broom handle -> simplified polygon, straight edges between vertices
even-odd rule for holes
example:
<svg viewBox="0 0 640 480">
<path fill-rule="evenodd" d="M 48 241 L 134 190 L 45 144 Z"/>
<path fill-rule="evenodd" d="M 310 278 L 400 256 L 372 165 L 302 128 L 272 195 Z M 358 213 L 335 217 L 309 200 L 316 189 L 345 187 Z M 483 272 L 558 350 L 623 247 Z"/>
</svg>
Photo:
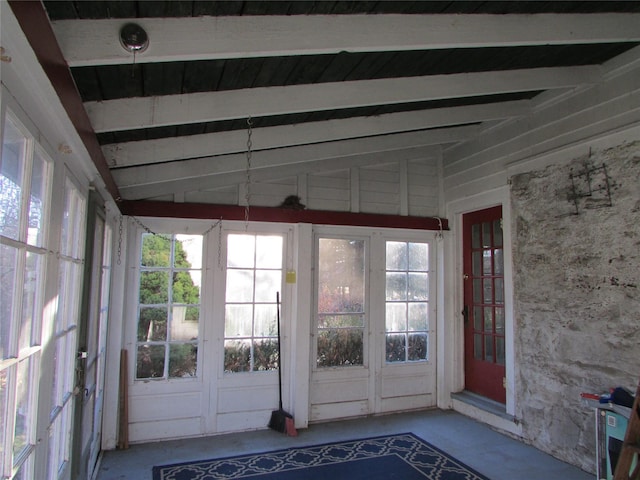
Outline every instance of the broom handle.
<svg viewBox="0 0 640 480">
<path fill-rule="evenodd" d="M 276 292 L 277 316 L 277 323 L 278 345 L 278 373 L 279 395 L 279 408 L 282 412 L 283 407 L 282 398 L 282 376 L 281 372 L 282 368 L 281 354 L 280 325 L 280 307 L 279 292 Z"/>
</svg>

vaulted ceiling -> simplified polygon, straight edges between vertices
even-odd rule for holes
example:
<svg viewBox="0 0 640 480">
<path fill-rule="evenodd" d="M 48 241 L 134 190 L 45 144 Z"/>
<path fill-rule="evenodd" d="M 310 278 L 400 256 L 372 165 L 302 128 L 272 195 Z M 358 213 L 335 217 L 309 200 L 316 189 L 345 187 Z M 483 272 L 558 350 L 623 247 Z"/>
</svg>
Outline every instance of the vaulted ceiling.
<svg viewBox="0 0 640 480">
<path fill-rule="evenodd" d="M 179 197 L 186 189 L 223 187 L 244 182 L 250 120 L 253 180 L 276 178 L 293 173 L 316 172 L 335 167 L 331 159 L 377 151 L 390 151 L 426 145 L 450 146 L 476 135 L 478 125 L 528 115 L 533 98 L 547 90 L 561 91 L 600 81 L 599 65 L 640 44 L 640 2 L 592 1 L 161 1 L 43 1 L 44 8 L 87 117 L 99 148 L 93 152 L 104 176 L 112 176 L 111 192 L 125 200 Z M 148 48 L 135 56 L 120 45 L 119 30 L 130 21 L 142 26 L 150 38 Z"/>
</svg>

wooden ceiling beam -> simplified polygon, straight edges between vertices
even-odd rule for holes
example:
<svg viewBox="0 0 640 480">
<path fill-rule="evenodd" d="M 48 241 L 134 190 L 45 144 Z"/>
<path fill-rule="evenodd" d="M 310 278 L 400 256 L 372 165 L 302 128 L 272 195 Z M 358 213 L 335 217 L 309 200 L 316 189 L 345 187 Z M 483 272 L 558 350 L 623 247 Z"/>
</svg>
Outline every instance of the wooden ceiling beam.
<svg viewBox="0 0 640 480">
<path fill-rule="evenodd" d="M 271 169 L 275 167 L 290 167 L 295 164 L 307 164 L 337 158 L 346 160 L 350 157 L 358 155 L 366 155 L 378 152 L 389 155 L 395 151 L 460 141 L 468 138 L 478 132 L 478 125 L 448 128 L 429 131 L 410 132 L 399 134 L 353 139 L 309 145 L 267 150 L 254 153 L 251 161 L 252 175 L 263 169 Z M 112 170 L 112 174 L 121 188 L 137 185 L 164 183 L 178 179 L 195 179 L 199 177 L 229 173 L 245 173 L 246 165 L 246 153 L 239 153 L 214 157 L 206 157 L 145 166 L 139 166 Z"/>
<path fill-rule="evenodd" d="M 333 225 L 360 226 L 384 228 L 399 228 L 442 231 L 449 230 L 447 219 L 436 217 L 422 217 L 361 213 L 313 210 L 294 210 L 275 207 L 251 207 L 249 213 L 251 222 L 306 223 L 318 225 Z M 139 217 L 183 218 L 234 221 L 244 221 L 246 212 L 244 207 L 240 206 L 191 203 L 178 203 L 151 201 L 125 201 L 122 205 L 123 214 Z"/>
<path fill-rule="evenodd" d="M 270 181 L 308 173 L 312 171 L 320 172 L 340 170 L 384 163 L 421 159 L 433 157 L 439 150 L 440 146 L 431 146 L 415 147 L 393 150 L 350 155 L 346 157 L 327 158 L 287 163 L 281 165 L 253 170 L 251 176 L 252 182 Z M 197 177 L 165 178 L 158 178 L 155 183 L 139 184 L 132 184 L 119 188 L 124 198 L 132 200 L 148 199 L 165 195 L 214 189 L 232 185 L 244 184 L 246 180 L 246 172 L 240 169 L 244 165 L 242 155 L 229 156 L 237 163 L 235 169 L 222 172 L 212 171 L 208 173 L 203 173 Z M 145 167 L 147 172 L 151 173 L 155 168 Z M 142 177 L 145 171 L 139 171 L 137 177 Z M 125 168 L 122 173 L 123 178 L 127 177 Z M 208 159 L 211 164 L 215 163 L 213 159 Z M 232 159 L 226 158 L 225 163 Z"/>
<path fill-rule="evenodd" d="M 599 66 L 574 66 L 568 67 L 529 69 L 382 79 L 271 87 L 149 97 L 141 97 L 95 102 L 88 102 L 84 104 L 96 132 L 104 132 L 237 119 L 305 112 L 335 110 L 367 106 L 406 103 L 444 99 L 563 88 L 596 83 L 601 79 L 601 71 Z"/>
<path fill-rule="evenodd" d="M 457 15 L 323 15 L 211 17 L 80 20 L 62 20 L 53 22 L 53 27 L 65 57 L 70 66 L 125 64 L 132 61 L 132 55 L 119 44 L 119 30 L 127 22 L 134 21 L 146 29 L 149 39 L 149 49 L 135 57 L 138 63 L 321 54 L 348 52 L 394 51 L 436 49 L 627 42 L 640 40 L 640 13 L 555 14 Z"/>
<path fill-rule="evenodd" d="M 252 134 L 252 149 L 256 151 L 299 145 L 303 145 L 365 137 L 468 124 L 491 120 L 519 117 L 531 113 L 531 100 L 519 100 L 506 102 L 424 110 L 319 122 L 312 122 L 294 125 L 254 128 Z M 246 149 L 247 133 L 246 129 L 190 136 L 184 141 L 177 142 L 174 137 L 142 141 L 137 141 L 104 145 L 103 150 L 110 167 L 123 167 L 139 165 L 146 165 L 183 159 L 215 156 L 242 152 Z"/>
</svg>

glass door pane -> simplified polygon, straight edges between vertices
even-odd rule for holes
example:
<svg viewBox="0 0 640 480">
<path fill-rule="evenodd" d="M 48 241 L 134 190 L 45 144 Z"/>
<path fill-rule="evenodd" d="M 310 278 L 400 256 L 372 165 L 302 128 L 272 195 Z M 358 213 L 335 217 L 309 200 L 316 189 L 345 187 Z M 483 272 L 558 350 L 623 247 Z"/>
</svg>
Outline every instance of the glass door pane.
<svg viewBox="0 0 640 480">
<path fill-rule="evenodd" d="M 328 367 L 364 365 L 365 300 L 365 240 L 326 238 L 320 238 L 318 258 L 318 291 L 317 334 L 317 357 L 316 362 L 318 367 Z"/>
</svg>

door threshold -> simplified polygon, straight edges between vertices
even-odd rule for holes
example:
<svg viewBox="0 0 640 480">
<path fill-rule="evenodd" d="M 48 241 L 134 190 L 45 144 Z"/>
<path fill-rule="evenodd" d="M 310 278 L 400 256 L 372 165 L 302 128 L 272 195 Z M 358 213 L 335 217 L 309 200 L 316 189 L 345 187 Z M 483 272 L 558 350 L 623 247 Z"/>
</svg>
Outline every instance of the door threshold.
<svg viewBox="0 0 640 480">
<path fill-rule="evenodd" d="M 463 414 L 471 417 L 481 422 L 503 431 L 517 436 L 521 436 L 521 425 L 519 420 L 514 416 L 506 412 L 506 406 L 500 403 L 469 391 L 464 391 L 457 393 L 452 393 L 451 398 L 453 402 L 453 409 Z"/>
<path fill-rule="evenodd" d="M 451 394 L 452 398 L 490 413 L 506 419 L 512 419 L 514 418 L 506 413 L 506 405 L 472 392 L 466 390 L 461 392 Z"/>
</svg>

